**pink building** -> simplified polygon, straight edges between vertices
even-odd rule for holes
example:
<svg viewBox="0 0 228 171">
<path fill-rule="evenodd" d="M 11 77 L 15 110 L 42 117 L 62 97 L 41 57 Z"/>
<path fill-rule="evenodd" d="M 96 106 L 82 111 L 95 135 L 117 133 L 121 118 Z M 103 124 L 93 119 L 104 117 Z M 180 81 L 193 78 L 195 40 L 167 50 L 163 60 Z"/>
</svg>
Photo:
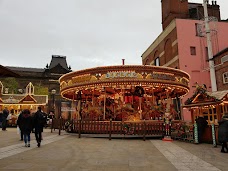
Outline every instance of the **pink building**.
<svg viewBox="0 0 228 171">
<path fill-rule="evenodd" d="M 208 91 L 211 91 L 210 71 L 208 67 L 209 66 L 207 48 L 206 37 L 205 35 L 204 24 L 202 20 L 184 19 L 180 19 L 174 17 L 170 23 L 168 24 L 163 21 L 166 25 L 163 25 L 164 30 L 157 38 L 147 49 L 142 55 L 142 63 L 145 65 L 150 65 L 165 66 L 180 69 L 188 73 L 191 77 L 190 82 L 190 91 L 188 95 L 182 98 L 181 103 L 182 104 L 190 97 L 193 95 L 195 88 L 197 84 L 202 85 L 203 83 L 207 87 Z M 228 29 L 228 22 L 222 21 L 216 21 L 214 20 L 210 22 L 211 34 L 213 50 L 213 54 L 215 55 L 228 47 L 228 41 L 227 37 Z M 181 111 L 184 120 L 189 121 L 191 120 L 190 112 L 184 109 L 184 111 Z"/>
</svg>

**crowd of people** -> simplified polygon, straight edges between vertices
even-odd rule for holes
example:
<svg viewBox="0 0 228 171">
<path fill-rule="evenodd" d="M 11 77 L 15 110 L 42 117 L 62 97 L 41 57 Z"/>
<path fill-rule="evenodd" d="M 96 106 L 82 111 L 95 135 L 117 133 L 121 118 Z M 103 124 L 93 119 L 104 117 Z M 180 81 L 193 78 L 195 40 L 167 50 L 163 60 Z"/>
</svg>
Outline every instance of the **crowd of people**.
<svg viewBox="0 0 228 171">
<path fill-rule="evenodd" d="M 30 136 L 31 132 L 33 132 L 35 133 L 35 137 L 37 142 L 37 146 L 40 147 L 42 138 L 43 127 L 45 126 L 47 118 L 46 114 L 41 110 L 41 107 L 38 107 L 37 113 L 36 111 L 33 116 L 31 115 L 30 110 L 26 109 L 22 111 L 18 117 L 17 124 L 20 130 L 21 134 L 21 140 L 24 140 L 25 144 L 25 147 L 30 147 Z"/>
<path fill-rule="evenodd" d="M 47 126 L 47 120 L 52 121 L 53 118 L 54 120 L 54 113 L 52 112 L 50 112 L 49 116 L 44 112 L 42 111 L 41 107 L 38 107 L 38 109 L 36 112 L 32 113 L 31 112 L 29 109 L 25 109 L 21 111 L 22 112 L 18 115 L 17 122 L 17 126 L 19 130 L 20 134 L 21 141 L 24 141 L 25 145 L 25 147 L 30 147 L 30 134 L 34 132 L 35 136 L 37 142 L 37 146 L 40 147 L 41 145 L 42 136 L 43 128 Z M 8 116 L 10 115 L 8 110 L 6 106 L 5 108 L 2 112 L 1 117 L 1 123 L 2 131 L 6 131 L 7 125 Z"/>
</svg>

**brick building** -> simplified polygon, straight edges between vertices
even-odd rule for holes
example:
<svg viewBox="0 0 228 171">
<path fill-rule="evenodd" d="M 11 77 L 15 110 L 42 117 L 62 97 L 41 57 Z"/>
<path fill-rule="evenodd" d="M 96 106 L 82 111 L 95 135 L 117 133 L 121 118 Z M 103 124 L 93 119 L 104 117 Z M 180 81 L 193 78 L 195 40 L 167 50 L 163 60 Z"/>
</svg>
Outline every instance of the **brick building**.
<svg viewBox="0 0 228 171">
<path fill-rule="evenodd" d="M 185 71 L 191 76 L 190 83 L 190 91 L 187 96 L 183 97 L 182 101 L 186 101 L 194 92 L 196 84 L 205 84 L 209 91 L 211 90 L 211 86 L 207 48 L 205 26 L 203 20 L 203 8 L 202 4 L 194 3 L 188 3 L 188 1 L 172 0 L 162 0 L 162 21 L 163 31 L 146 50 L 142 55 L 142 63 L 145 65 L 151 65 L 171 67 Z M 220 19 L 220 7 L 214 0 L 213 3 L 207 5 L 210 21 L 209 23 L 211 30 L 212 47 L 214 55 L 219 54 L 222 49 L 226 49 L 228 46 L 227 36 L 228 28 L 228 22 Z M 182 111 L 185 120 L 190 120 L 190 116 L 188 111 Z M 219 90 L 223 90 L 225 87 L 222 88 L 220 84 Z M 223 72 L 227 71 L 228 67 L 224 68 Z M 218 66 L 215 73 L 218 74 L 218 70 Z"/>
<path fill-rule="evenodd" d="M 220 52 L 215 55 L 214 55 L 213 59 L 215 64 L 215 69 L 216 79 L 218 91 L 224 90 L 228 90 L 228 47 L 224 49 L 220 51 Z"/>
</svg>

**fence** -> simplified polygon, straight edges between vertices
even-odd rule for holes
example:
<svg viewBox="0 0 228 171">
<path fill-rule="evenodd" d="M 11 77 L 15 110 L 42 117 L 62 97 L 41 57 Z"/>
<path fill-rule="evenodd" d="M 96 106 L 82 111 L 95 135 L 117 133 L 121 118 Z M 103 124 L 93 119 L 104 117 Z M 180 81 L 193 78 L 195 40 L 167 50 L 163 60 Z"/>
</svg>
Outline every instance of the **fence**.
<svg viewBox="0 0 228 171">
<path fill-rule="evenodd" d="M 51 126 L 51 131 L 54 129 L 59 129 L 59 134 L 61 134 L 61 130 L 65 130 L 65 131 L 74 133 L 78 133 L 80 139 L 82 133 L 83 134 L 107 134 L 110 140 L 112 137 L 117 135 L 126 137 L 129 136 L 142 137 L 144 141 L 146 137 L 146 136 L 150 136 L 163 137 L 164 133 L 164 122 L 162 121 L 143 121 L 131 122 L 111 121 L 113 120 L 107 121 L 92 121 L 74 120 L 68 121 L 61 119 L 54 119 Z"/>
<path fill-rule="evenodd" d="M 195 142 L 194 139 L 194 125 L 185 123 L 186 122 L 179 121 L 177 122 L 173 122 L 171 128 L 171 138 L 177 140 L 186 141 L 194 143 Z"/>
</svg>

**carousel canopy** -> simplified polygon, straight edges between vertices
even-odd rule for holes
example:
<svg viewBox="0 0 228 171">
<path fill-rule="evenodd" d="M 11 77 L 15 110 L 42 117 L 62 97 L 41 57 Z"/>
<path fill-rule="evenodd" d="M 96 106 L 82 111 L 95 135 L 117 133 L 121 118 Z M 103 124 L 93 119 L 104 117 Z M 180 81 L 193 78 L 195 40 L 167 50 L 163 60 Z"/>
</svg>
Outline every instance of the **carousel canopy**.
<svg viewBox="0 0 228 171">
<path fill-rule="evenodd" d="M 60 85 L 60 90 L 62 97 L 73 100 L 82 99 L 90 99 L 97 96 L 98 97 L 103 94 L 123 94 L 126 96 L 132 96 L 136 95 L 139 96 L 145 94 L 151 96 L 155 96 L 161 98 L 174 98 L 182 96 L 189 92 L 189 75 L 181 70 L 165 67 L 150 66 L 136 65 L 121 65 L 119 66 L 113 66 L 99 67 L 87 69 L 69 73 L 64 75 L 59 79 Z"/>
</svg>

